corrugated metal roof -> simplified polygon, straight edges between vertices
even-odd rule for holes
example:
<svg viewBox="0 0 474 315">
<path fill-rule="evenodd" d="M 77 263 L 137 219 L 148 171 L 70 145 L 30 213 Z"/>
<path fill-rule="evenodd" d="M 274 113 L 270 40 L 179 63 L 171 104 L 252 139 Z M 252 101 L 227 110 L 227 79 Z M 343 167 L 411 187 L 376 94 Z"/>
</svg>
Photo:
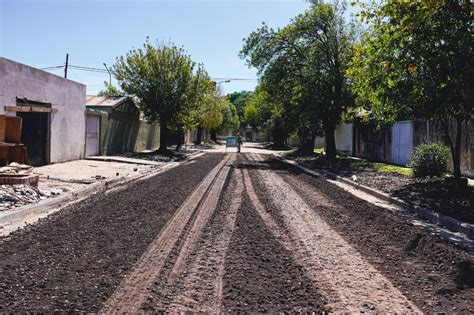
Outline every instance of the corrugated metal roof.
<svg viewBox="0 0 474 315">
<path fill-rule="evenodd" d="M 96 106 L 113 107 L 121 103 L 127 99 L 127 97 L 123 96 L 98 96 L 88 95 L 90 96 L 86 96 L 86 105 L 89 106 Z"/>
</svg>

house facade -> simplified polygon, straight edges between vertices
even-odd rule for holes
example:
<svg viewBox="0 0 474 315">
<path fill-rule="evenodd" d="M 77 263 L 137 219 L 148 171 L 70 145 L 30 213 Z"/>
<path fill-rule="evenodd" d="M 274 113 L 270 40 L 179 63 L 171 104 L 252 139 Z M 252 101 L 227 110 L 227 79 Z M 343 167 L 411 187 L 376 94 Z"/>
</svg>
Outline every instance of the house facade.
<svg viewBox="0 0 474 315">
<path fill-rule="evenodd" d="M 26 147 L 29 164 L 36 166 L 83 158 L 85 150 L 85 106 L 86 86 L 82 84 L 58 76 L 5 58 L 0 57 L 0 114 L 22 118 L 21 131 L 21 143 Z"/>
</svg>

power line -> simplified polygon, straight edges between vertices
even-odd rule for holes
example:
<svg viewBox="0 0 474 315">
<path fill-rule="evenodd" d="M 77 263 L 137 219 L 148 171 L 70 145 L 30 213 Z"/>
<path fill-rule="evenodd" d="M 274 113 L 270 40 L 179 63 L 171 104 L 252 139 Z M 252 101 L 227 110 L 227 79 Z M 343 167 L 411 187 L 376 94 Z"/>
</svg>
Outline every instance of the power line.
<svg viewBox="0 0 474 315">
<path fill-rule="evenodd" d="M 68 65 L 68 68 L 83 71 L 85 71 L 103 73 L 109 73 L 107 69 L 91 67 L 82 66 L 74 65 Z M 228 78 L 220 77 L 213 77 L 212 80 L 217 81 L 258 81 L 258 79 L 256 78 L 244 78 L 226 77 Z M 55 66 L 43 68 L 40 69 L 42 70 L 49 70 L 54 69 L 63 68 L 66 66 L 62 65 L 58 65 L 60 66 Z"/>
<path fill-rule="evenodd" d="M 48 70 L 55 69 L 64 68 L 64 65 L 59 65 L 61 66 L 54 66 L 43 68 L 39 68 L 42 70 Z"/>
<path fill-rule="evenodd" d="M 219 81 L 258 81 L 258 79 L 244 78 L 211 78 L 212 80 Z"/>
</svg>

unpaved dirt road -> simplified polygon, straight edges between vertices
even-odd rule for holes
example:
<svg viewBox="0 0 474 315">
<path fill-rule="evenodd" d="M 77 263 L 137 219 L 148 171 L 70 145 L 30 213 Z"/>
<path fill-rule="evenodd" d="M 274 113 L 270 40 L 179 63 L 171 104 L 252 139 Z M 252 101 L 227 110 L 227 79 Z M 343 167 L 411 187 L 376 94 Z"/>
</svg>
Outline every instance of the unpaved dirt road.
<svg viewBox="0 0 474 315">
<path fill-rule="evenodd" d="M 0 241 L 0 312 L 15 311 L 80 311 L 110 313 L 165 312 L 197 311 L 202 312 L 262 312 L 293 311 L 430 313 L 437 312 L 453 313 L 474 311 L 474 256 L 411 225 L 321 179 L 311 177 L 269 155 L 257 153 L 231 154 L 209 154 L 152 178 L 69 207 L 38 224 L 17 232 Z"/>
</svg>

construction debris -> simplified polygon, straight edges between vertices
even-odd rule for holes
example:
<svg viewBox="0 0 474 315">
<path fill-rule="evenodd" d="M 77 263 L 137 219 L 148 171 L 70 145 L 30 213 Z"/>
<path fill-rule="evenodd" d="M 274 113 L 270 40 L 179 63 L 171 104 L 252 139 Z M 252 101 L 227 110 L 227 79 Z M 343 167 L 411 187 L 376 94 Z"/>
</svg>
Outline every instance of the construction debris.
<svg viewBox="0 0 474 315">
<path fill-rule="evenodd" d="M 12 162 L 8 166 L 0 167 L 0 185 L 8 185 L 27 184 L 34 187 L 38 187 L 39 175 L 32 173 L 33 167 L 28 165 Z"/>
<path fill-rule="evenodd" d="M 25 164 L 21 164 L 14 162 L 13 162 L 6 166 L 0 167 L 0 174 L 29 174 L 33 169 L 33 167 Z"/>
<path fill-rule="evenodd" d="M 8 210 L 17 207 L 39 202 L 39 201 L 48 198 L 40 190 L 34 187 L 28 185 L 20 184 L 18 185 L 0 185 L 0 211 Z"/>
</svg>

